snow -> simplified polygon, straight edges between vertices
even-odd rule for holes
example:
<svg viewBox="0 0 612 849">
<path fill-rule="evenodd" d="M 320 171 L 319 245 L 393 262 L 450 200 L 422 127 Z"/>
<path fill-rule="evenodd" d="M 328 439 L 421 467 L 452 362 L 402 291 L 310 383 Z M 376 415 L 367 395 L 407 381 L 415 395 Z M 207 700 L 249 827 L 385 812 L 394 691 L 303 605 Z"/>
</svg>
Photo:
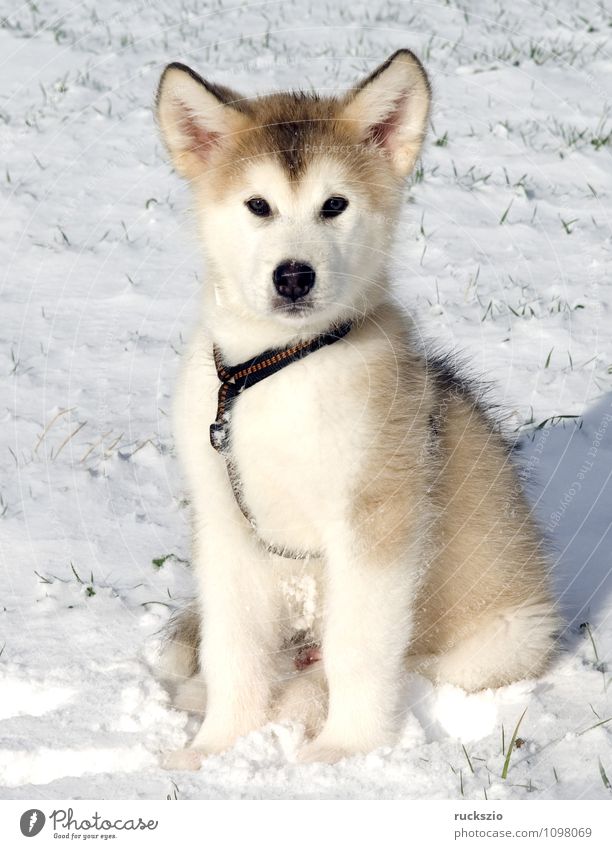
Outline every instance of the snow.
<svg viewBox="0 0 612 849">
<path fill-rule="evenodd" d="M 610 11 L 589 1 L 398 3 L 388 0 L 335 4 L 314 0 L 262 4 L 121 1 L 13 5 L 3 0 L 0 10 L 0 92 L 2 321 L 0 365 L 6 388 L 0 408 L 2 566 L 0 576 L 0 797 L 9 798 L 207 798 L 436 798 L 501 799 L 610 798 L 601 770 L 612 780 L 612 723 L 596 725 L 612 716 L 609 658 L 612 652 L 612 490 L 611 211 L 612 181 Z M 181 59 L 216 80 L 250 93 L 290 86 L 332 88 L 349 83 L 402 45 L 422 56 L 432 76 L 435 100 L 429 143 L 406 205 L 394 263 L 398 297 L 417 318 L 426 338 L 466 356 L 472 372 L 494 382 L 494 396 L 508 413 L 506 427 L 524 433 L 524 461 L 532 497 L 555 552 L 555 584 L 569 624 L 554 665 L 541 679 L 474 695 L 412 677 L 406 684 L 399 745 L 329 766 L 295 764 L 300 727 L 269 724 L 192 774 L 163 772 L 158 753 L 186 744 L 196 721 L 173 709 L 152 671 L 160 631 L 172 610 L 191 594 L 188 514 L 167 415 L 178 362 L 197 309 L 202 266 L 186 190 L 171 172 L 156 135 L 151 109 L 157 78 L 166 61 Z M 501 779 L 505 748 L 525 708 L 507 779 Z"/>
</svg>

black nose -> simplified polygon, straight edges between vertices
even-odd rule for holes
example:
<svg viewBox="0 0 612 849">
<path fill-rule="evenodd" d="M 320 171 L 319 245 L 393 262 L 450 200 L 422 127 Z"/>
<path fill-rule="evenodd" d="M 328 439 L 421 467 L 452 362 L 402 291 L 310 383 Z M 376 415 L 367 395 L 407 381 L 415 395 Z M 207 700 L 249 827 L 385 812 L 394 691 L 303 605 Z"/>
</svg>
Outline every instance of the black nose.
<svg viewBox="0 0 612 849">
<path fill-rule="evenodd" d="M 315 281 L 315 271 L 310 265 L 291 260 L 282 263 L 277 266 L 273 273 L 273 279 L 274 285 L 278 293 L 283 297 L 289 299 L 294 302 L 303 297 L 313 288 Z"/>
</svg>

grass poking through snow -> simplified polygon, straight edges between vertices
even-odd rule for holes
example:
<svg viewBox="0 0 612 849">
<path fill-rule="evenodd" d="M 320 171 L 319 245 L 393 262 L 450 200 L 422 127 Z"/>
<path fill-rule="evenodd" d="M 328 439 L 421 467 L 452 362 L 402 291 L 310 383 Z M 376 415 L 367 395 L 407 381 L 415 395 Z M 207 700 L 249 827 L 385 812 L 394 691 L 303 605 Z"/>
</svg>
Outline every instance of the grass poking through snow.
<svg viewBox="0 0 612 849">
<path fill-rule="evenodd" d="M 507 778 L 512 754 L 521 723 L 527 711 L 526 707 L 516 725 L 511 739 L 508 748 L 502 771 L 501 778 L 505 780 Z"/>
</svg>

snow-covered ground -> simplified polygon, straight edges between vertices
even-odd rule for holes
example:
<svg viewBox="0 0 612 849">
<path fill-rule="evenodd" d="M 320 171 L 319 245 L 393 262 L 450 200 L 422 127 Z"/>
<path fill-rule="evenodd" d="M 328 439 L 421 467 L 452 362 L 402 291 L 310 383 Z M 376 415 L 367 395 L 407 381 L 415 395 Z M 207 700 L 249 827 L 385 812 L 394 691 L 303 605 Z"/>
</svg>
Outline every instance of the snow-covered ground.
<svg viewBox="0 0 612 849">
<path fill-rule="evenodd" d="M 612 240 L 611 12 L 602 3 L 579 0 L 422 2 L 297 0 L 244 4 L 223 0 L 108 0 L 103 4 L 50 0 L 18 4 L 0 2 L 0 212 L 2 303 L 0 337 L 1 406 L 0 795 L 6 798 L 201 798 L 205 797 L 610 798 L 612 778 L 612 649 Z M 194 722 L 172 708 L 151 670 L 158 632 L 174 607 L 191 593 L 188 515 L 167 415 L 178 362 L 196 312 L 202 264 L 191 228 L 187 193 L 165 161 L 150 109 L 159 73 L 167 60 L 182 59 L 208 76 L 249 93 L 285 86 L 336 88 L 346 85 L 402 45 L 421 55 L 433 79 L 435 101 L 429 142 L 407 203 L 395 262 L 398 295 L 419 320 L 426 336 L 469 356 L 475 371 L 496 382 L 495 396 L 509 413 L 507 426 L 524 430 L 525 457 L 535 504 L 554 546 L 558 592 L 569 622 L 556 663 L 542 679 L 472 696 L 416 678 L 406 684 L 404 725 L 399 746 L 330 766 L 293 763 L 300 728 L 269 725 L 192 774 L 163 772 L 158 752 L 185 744 Z M 506 780 L 501 778 L 505 749 L 525 708 Z"/>
</svg>

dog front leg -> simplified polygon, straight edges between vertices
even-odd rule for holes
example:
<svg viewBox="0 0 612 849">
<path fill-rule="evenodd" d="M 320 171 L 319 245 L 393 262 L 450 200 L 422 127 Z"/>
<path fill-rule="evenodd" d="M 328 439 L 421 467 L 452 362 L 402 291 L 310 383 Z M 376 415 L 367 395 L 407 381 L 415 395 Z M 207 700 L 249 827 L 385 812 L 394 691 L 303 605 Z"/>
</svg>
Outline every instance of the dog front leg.
<svg viewBox="0 0 612 849">
<path fill-rule="evenodd" d="M 202 666 L 208 694 L 206 718 L 192 745 L 208 751 L 218 751 L 231 745 L 235 739 L 265 723 L 269 706 L 272 677 L 272 654 L 278 647 L 278 587 L 270 556 L 256 541 L 250 528 L 242 521 L 229 528 L 219 515 L 215 529 L 207 522 L 200 577 L 202 606 Z"/>
<path fill-rule="evenodd" d="M 278 648 L 279 591 L 270 556 L 257 542 L 242 516 L 237 517 L 235 505 L 229 505 L 232 510 L 208 512 L 204 526 L 196 529 L 194 562 L 200 587 L 202 630 L 200 661 L 207 694 L 206 714 L 202 726 L 188 749 L 171 755 L 165 762 L 169 767 L 198 769 L 205 755 L 225 750 L 233 745 L 236 739 L 265 724 L 269 707 L 273 670 L 273 654 Z"/>
<path fill-rule="evenodd" d="M 366 550 L 355 545 L 355 535 L 348 530 L 342 543 L 342 534 L 329 546 L 328 557 L 323 639 L 323 661 L 329 687 L 329 706 L 327 719 L 319 736 L 301 750 L 298 756 L 303 761 L 336 761 L 343 757 L 393 743 L 395 738 L 399 696 L 405 652 L 412 634 L 412 606 L 417 584 L 419 546 L 389 546 L 382 541 Z"/>
</svg>

